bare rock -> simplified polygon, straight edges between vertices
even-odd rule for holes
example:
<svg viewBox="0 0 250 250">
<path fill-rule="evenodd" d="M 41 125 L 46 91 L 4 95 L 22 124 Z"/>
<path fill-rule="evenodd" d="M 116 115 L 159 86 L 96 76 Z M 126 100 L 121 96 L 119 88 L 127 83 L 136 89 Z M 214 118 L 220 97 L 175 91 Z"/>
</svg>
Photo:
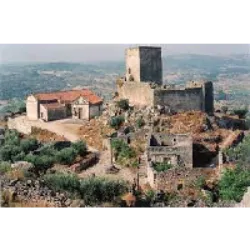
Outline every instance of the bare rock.
<svg viewBox="0 0 250 250">
<path fill-rule="evenodd" d="M 21 169 L 19 168 L 28 170 L 31 169 L 34 165 L 32 163 L 25 161 L 18 161 L 16 162 L 12 164 L 11 163 L 11 168 L 17 169 Z"/>
<path fill-rule="evenodd" d="M 64 204 L 65 204 L 66 207 L 69 207 L 71 204 L 72 203 L 70 199 L 67 199 Z"/>
<path fill-rule="evenodd" d="M 84 201 L 80 199 L 75 199 L 77 200 L 73 200 L 70 206 L 71 207 L 85 207 L 85 205 Z"/>
<path fill-rule="evenodd" d="M 15 186 L 18 182 L 20 180 L 16 179 L 12 179 L 14 180 L 10 180 L 9 185 L 11 186 Z"/>
</svg>

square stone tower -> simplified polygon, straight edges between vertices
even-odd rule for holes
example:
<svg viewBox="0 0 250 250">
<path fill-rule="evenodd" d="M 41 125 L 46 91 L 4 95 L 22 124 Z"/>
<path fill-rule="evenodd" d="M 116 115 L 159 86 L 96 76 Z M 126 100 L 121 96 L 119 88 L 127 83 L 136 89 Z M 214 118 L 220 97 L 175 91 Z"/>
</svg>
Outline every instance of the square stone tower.
<svg viewBox="0 0 250 250">
<path fill-rule="evenodd" d="M 157 84 L 162 84 L 162 67 L 161 48 L 159 47 L 144 46 L 140 46 L 135 48 L 130 48 L 126 50 L 126 81 L 145 82 L 153 82 Z"/>
</svg>

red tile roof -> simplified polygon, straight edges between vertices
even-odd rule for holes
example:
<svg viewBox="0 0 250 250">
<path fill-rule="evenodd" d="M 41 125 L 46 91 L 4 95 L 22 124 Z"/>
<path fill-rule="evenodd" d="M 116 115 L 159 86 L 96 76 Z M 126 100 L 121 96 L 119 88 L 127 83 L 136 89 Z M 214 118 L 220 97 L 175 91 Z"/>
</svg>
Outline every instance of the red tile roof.
<svg viewBox="0 0 250 250">
<path fill-rule="evenodd" d="M 65 106 L 61 104 L 56 102 L 56 103 L 42 104 L 45 108 L 49 110 L 58 109 L 64 109 L 65 107 Z"/>
<path fill-rule="evenodd" d="M 86 98 L 90 103 L 91 104 L 98 104 L 102 103 L 102 99 L 91 91 L 87 89 L 83 89 L 79 90 L 74 90 L 62 91 L 46 93 L 39 93 L 34 95 L 37 99 L 41 101 L 60 100 L 66 102 L 70 102 L 74 101 L 81 96 L 84 98 Z"/>
</svg>

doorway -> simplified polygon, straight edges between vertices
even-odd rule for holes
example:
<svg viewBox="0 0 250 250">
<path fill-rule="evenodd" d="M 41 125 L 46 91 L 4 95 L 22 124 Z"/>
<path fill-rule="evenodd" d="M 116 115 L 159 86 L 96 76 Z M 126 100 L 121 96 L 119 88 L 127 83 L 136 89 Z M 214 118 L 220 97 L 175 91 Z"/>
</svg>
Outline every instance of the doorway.
<svg viewBox="0 0 250 250">
<path fill-rule="evenodd" d="M 82 119 L 82 108 L 79 108 L 78 111 L 78 119 Z"/>
</svg>

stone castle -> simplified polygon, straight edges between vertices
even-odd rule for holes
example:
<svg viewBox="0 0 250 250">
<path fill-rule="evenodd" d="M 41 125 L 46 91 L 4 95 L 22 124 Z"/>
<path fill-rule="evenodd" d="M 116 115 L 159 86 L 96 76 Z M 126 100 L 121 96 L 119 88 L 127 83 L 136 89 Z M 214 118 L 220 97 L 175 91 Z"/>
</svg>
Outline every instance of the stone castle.
<svg viewBox="0 0 250 250">
<path fill-rule="evenodd" d="M 161 47 L 156 47 L 140 46 L 135 48 L 128 48 L 126 51 L 126 72 L 124 77 L 117 79 L 117 94 L 119 99 L 128 99 L 131 105 L 146 106 L 154 107 L 159 106 L 163 107 L 166 112 L 177 112 L 195 110 L 199 110 L 213 115 L 214 107 L 213 84 L 211 81 L 199 83 L 192 82 L 183 87 L 163 85 Z"/>
</svg>

